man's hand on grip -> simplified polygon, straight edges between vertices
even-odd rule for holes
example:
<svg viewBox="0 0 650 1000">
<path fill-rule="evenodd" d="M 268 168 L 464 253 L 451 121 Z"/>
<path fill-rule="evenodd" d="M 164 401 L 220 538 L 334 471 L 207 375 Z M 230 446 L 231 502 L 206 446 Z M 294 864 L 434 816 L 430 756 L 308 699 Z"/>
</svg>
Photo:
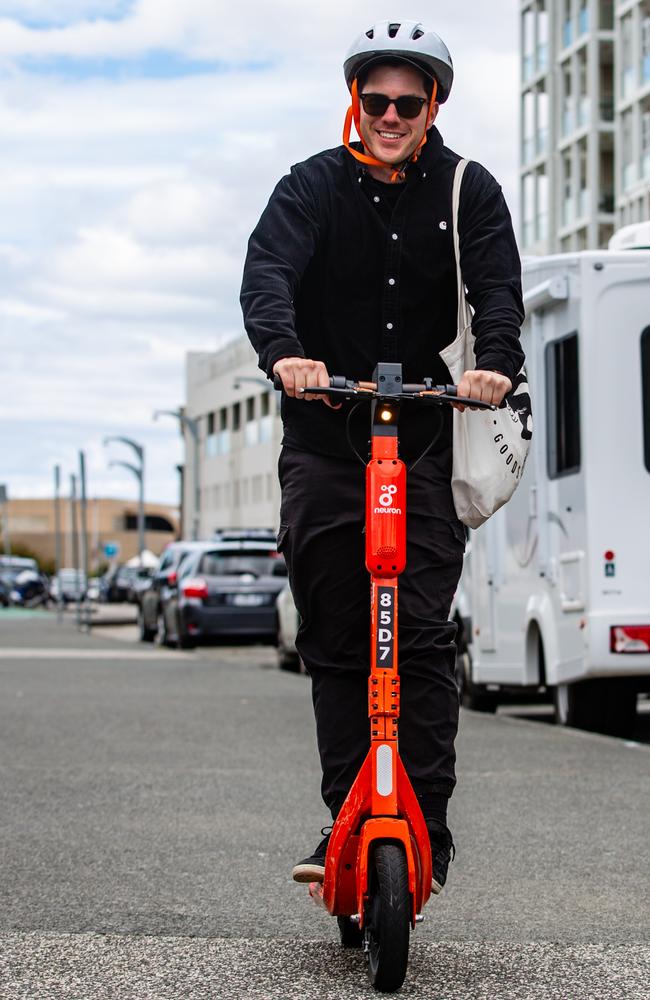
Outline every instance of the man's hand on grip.
<svg viewBox="0 0 650 1000">
<path fill-rule="evenodd" d="M 290 357 L 279 360 L 273 367 L 273 372 L 281 378 L 285 393 L 292 398 L 311 400 L 320 399 L 330 408 L 338 409 L 341 404 L 333 404 L 327 396 L 317 394 L 318 387 L 329 388 L 329 374 L 324 362 L 298 357 Z M 299 390 L 313 388 L 314 392 L 305 393 Z"/>
</svg>

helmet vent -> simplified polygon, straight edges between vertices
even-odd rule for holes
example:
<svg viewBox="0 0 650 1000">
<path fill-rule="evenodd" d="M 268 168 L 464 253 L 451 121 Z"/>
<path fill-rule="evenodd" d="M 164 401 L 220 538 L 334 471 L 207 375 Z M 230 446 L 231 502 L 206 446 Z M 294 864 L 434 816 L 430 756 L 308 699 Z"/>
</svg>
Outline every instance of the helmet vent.
<svg viewBox="0 0 650 1000">
<path fill-rule="evenodd" d="M 413 31 L 411 36 L 412 40 L 416 40 L 423 36 L 424 32 L 419 28 L 417 28 Z"/>
<path fill-rule="evenodd" d="M 372 40 L 374 37 L 374 29 L 372 28 L 365 33 L 368 38 Z"/>
<path fill-rule="evenodd" d="M 395 38 L 398 32 L 400 27 L 400 23 L 390 23 L 388 29 L 388 33 L 390 38 Z"/>
</svg>

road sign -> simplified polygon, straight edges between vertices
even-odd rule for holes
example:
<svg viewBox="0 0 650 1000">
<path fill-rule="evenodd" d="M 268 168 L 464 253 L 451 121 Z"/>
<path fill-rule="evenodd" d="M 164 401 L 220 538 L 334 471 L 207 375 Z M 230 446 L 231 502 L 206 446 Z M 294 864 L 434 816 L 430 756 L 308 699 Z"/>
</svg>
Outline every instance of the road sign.
<svg viewBox="0 0 650 1000">
<path fill-rule="evenodd" d="M 107 542 L 104 546 L 104 553 L 107 558 L 113 558 L 119 555 L 120 550 L 120 546 L 119 542 Z"/>
</svg>

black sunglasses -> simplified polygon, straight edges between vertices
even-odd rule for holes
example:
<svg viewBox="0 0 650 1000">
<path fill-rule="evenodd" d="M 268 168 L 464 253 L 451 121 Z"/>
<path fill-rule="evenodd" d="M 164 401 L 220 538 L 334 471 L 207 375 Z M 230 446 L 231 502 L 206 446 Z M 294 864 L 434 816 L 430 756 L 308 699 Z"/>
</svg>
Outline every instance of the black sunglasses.
<svg viewBox="0 0 650 1000">
<path fill-rule="evenodd" d="M 392 100 L 386 95 L 378 93 L 365 93 L 359 96 L 365 113 L 372 117 L 379 117 L 384 115 L 390 104 L 394 104 L 398 117 L 406 119 L 415 119 L 420 113 L 423 105 L 428 103 L 427 98 L 409 95 L 404 95 Z"/>
</svg>

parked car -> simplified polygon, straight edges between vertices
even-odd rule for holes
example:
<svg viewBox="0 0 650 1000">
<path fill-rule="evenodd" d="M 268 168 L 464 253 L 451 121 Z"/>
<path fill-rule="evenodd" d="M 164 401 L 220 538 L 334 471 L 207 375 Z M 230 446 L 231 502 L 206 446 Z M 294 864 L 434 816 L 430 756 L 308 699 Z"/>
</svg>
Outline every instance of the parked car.
<svg viewBox="0 0 650 1000">
<path fill-rule="evenodd" d="M 296 639 L 299 622 L 299 615 L 288 582 L 278 594 L 276 605 L 278 618 L 277 646 L 278 664 L 281 669 L 294 672 L 305 672 L 304 666 L 296 648 Z"/>
<path fill-rule="evenodd" d="M 137 567 L 122 565 L 118 565 L 108 570 L 102 578 L 102 600 L 111 603 L 123 603 L 128 601 L 130 591 L 139 571 Z"/>
<path fill-rule="evenodd" d="M 267 540 L 223 532 L 219 540 L 188 553 L 179 565 L 177 582 L 162 605 L 166 641 L 182 648 L 191 648 L 199 643 L 226 637 L 244 637 L 254 641 L 277 642 L 277 595 L 285 584 L 287 572 L 283 557 L 277 552 L 275 537 Z"/>
<path fill-rule="evenodd" d="M 11 604 L 18 607 L 31 608 L 47 605 L 50 598 L 48 579 L 42 574 L 29 569 L 18 572 L 14 580 L 9 596 Z"/>
<path fill-rule="evenodd" d="M 73 568 L 61 568 L 50 581 L 50 596 L 52 600 L 58 601 L 60 596 L 63 603 L 73 602 L 85 598 L 87 583 L 85 572 L 79 569 Z"/>
<path fill-rule="evenodd" d="M 162 611 L 164 603 L 168 600 L 177 583 L 178 568 L 185 555 L 194 550 L 212 546 L 210 541 L 181 541 L 168 544 L 162 554 L 158 565 L 148 585 L 140 594 L 138 617 L 139 637 L 141 641 L 148 642 L 158 641 L 161 645 L 167 645 L 169 640 L 166 629 L 165 617 Z"/>
<path fill-rule="evenodd" d="M 9 596 L 11 591 L 11 580 L 6 577 L 0 572 L 0 606 L 5 607 L 9 606 L 10 600 Z"/>
</svg>

